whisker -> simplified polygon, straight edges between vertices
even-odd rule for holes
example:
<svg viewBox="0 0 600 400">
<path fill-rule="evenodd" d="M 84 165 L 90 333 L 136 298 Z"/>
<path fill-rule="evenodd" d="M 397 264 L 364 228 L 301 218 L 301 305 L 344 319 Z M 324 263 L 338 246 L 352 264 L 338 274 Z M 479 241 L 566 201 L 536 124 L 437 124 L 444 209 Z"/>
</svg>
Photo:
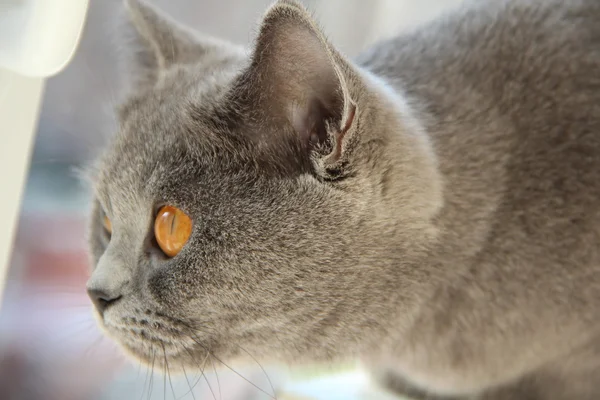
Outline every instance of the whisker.
<svg viewBox="0 0 600 400">
<path fill-rule="evenodd" d="M 219 391 L 219 399 L 222 400 L 222 396 L 221 387 L 219 379 L 217 370 L 211 356 L 211 362 L 213 369 L 214 370 L 217 382 Z"/>
<path fill-rule="evenodd" d="M 177 397 L 175 393 L 171 378 L 169 366 L 167 356 L 166 358 L 166 353 L 165 349 L 164 344 L 161 343 L 162 346 L 165 359 L 166 368 L 169 380 L 169 382 L 173 396 L 173 399 L 176 399 Z"/>
<path fill-rule="evenodd" d="M 211 357 L 213 357 L 227 368 L 251 385 L 274 400 L 277 400 L 277 397 L 272 395 L 252 382 L 247 378 L 242 375 L 234 369 L 227 364 L 225 363 L 213 354 L 211 354 Z M 195 335 L 191 335 L 190 338 L 192 340 L 206 351 L 208 351 L 205 346 L 204 346 L 200 343 L 198 341 L 194 336 Z M 189 329 L 193 329 L 194 328 L 188 327 Z"/>
<path fill-rule="evenodd" d="M 206 357 L 204 357 L 204 364 L 202 364 L 202 376 L 203 376 L 207 386 L 208 386 L 208 389 L 213 396 L 213 400 L 217 400 L 217 396 L 215 396 L 215 392 L 212 387 L 209 380 L 204 371 L 206 370 L 206 362 L 210 357 L 210 352 L 206 351 Z M 193 359 L 193 354 L 186 348 L 187 351 Z"/>
<path fill-rule="evenodd" d="M 144 393 L 146 392 L 146 386 L 148 382 L 149 376 L 149 371 L 150 371 L 147 365 L 146 366 L 146 372 L 145 377 L 144 384 L 142 388 L 142 392 L 140 398 L 140 400 L 144 397 Z M 141 361 L 140 364 L 141 366 Z"/>
<path fill-rule="evenodd" d="M 258 365 L 264 374 L 271 388 L 274 397 L 276 396 L 276 392 L 271 380 L 265 369 L 257 359 L 245 349 L 239 345 L 237 345 L 240 349 L 250 356 Z"/>
<path fill-rule="evenodd" d="M 154 385 L 154 371 L 155 355 L 154 348 L 152 348 L 153 352 L 152 359 L 151 371 L 150 376 L 149 391 L 148 396 L 148 400 L 152 399 L 151 398 L 152 393 Z"/>
<path fill-rule="evenodd" d="M 97 335 L 101 337 L 100 333 L 95 330 L 95 326 L 90 325 L 88 326 L 81 326 L 74 329 L 70 329 L 66 332 L 62 332 L 56 336 L 52 338 L 46 338 L 50 344 L 54 345 L 65 342 L 65 341 L 80 337 L 84 334 L 93 334 Z M 42 341 L 41 337 L 38 341 Z"/>
<path fill-rule="evenodd" d="M 75 312 L 84 311 L 90 311 L 89 315 L 91 316 L 92 315 L 91 311 L 93 310 L 91 305 L 89 304 L 73 305 L 67 305 L 58 303 L 52 304 L 53 303 L 48 303 L 44 305 L 48 308 L 46 309 L 56 310 L 58 309 L 62 311 L 77 311 Z"/>
<path fill-rule="evenodd" d="M 193 400 L 196 400 L 195 395 L 193 391 L 193 387 L 190 384 L 184 365 L 182 363 L 182 368 L 184 375 L 185 378 L 189 388 L 189 392 L 188 392 L 183 396 L 187 395 L 187 393 L 191 393 Z M 199 383 L 199 379 L 200 379 L 199 377 L 198 381 Z M 195 385 L 194 386 L 195 388 Z"/>
<path fill-rule="evenodd" d="M 38 285 L 34 286 L 35 289 L 31 288 L 26 290 L 28 295 L 59 295 L 63 294 L 68 295 L 78 295 L 85 299 L 86 297 L 84 289 L 78 286 L 56 283 L 58 284 L 48 284 Z"/>
<path fill-rule="evenodd" d="M 207 357 L 205 357 L 205 362 L 201 370 L 202 376 L 205 380 L 210 391 L 213 396 L 214 400 L 216 400 L 216 397 L 209 381 L 204 372 L 204 370 L 206 366 L 206 361 L 210 354 L 211 353 L 207 352 Z M 192 353 L 184 345 L 184 348 L 188 353 L 193 361 L 194 357 Z M 192 340 L 194 340 L 193 337 Z"/>
<path fill-rule="evenodd" d="M 90 357 L 90 351 L 95 350 L 97 350 L 97 345 L 104 341 L 105 337 L 103 335 L 99 335 L 99 337 L 86 348 L 86 349 L 79 357 L 80 360 L 88 358 L 89 355 Z"/>
<path fill-rule="evenodd" d="M 204 370 L 206 366 L 206 362 L 208 359 L 209 355 L 208 351 L 205 358 L 202 363 L 203 363 L 202 367 L 199 366 L 201 365 L 197 363 L 194 358 L 184 345 L 183 347 L 190 355 L 193 362 L 197 365 L 200 370 L 200 375 L 196 380 L 190 389 L 190 391 L 192 391 L 204 376 L 205 380 L 206 378 L 204 375 Z M 188 393 L 190 393 L 190 392 L 186 392 L 183 397 L 187 396 Z"/>
<path fill-rule="evenodd" d="M 63 332 L 59 332 L 55 337 L 57 339 L 61 339 L 67 337 L 71 337 L 71 335 L 82 333 L 89 330 L 95 330 L 97 333 L 96 326 L 96 322 L 90 319 L 81 319 L 79 320 L 69 321 L 65 324 L 60 324 L 61 321 L 57 321 L 63 330 Z"/>
<path fill-rule="evenodd" d="M 142 367 L 141 359 L 138 363 L 137 375 L 136 380 L 140 378 L 139 377 L 141 372 L 141 365 Z"/>
</svg>

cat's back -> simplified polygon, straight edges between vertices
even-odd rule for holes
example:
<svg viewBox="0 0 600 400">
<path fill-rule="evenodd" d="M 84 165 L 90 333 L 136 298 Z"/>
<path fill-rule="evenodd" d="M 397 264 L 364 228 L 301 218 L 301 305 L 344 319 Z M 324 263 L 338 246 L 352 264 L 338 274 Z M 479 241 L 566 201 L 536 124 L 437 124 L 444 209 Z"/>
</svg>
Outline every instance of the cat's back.
<svg viewBox="0 0 600 400">
<path fill-rule="evenodd" d="M 425 116 L 424 122 L 433 121 L 430 132 L 435 138 L 440 122 L 450 121 L 457 124 L 494 119 L 505 127 L 515 127 L 518 134 L 549 135 L 559 126 L 565 128 L 565 124 L 586 124 L 589 128 L 600 116 L 600 54 L 600 0 L 467 0 L 462 6 L 415 30 L 380 43 L 361 55 L 359 62 L 413 99 Z"/>
<path fill-rule="evenodd" d="M 581 224 L 599 224 L 600 218 L 600 2 L 596 0 L 480 0 L 469 2 L 463 7 L 415 31 L 378 44 L 361 56 L 360 63 L 407 94 L 422 113 L 426 127 L 435 144 L 446 181 L 447 200 L 455 204 L 475 202 L 487 202 L 485 207 L 463 206 L 465 214 L 452 219 L 466 218 L 452 228 L 477 242 L 490 236 L 491 224 L 474 226 L 478 221 L 492 219 L 514 222 L 499 224 L 514 230 L 506 235 L 515 235 L 514 229 L 540 231 L 540 242 L 549 243 L 548 230 L 563 230 L 555 239 L 565 243 L 565 235 L 582 231 Z M 590 227 L 595 238 L 599 229 Z"/>
<path fill-rule="evenodd" d="M 429 102 L 431 107 L 448 105 L 458 96 L 465 96 L 472 92 L 486 96 L 490 102 L 503 104 L 515 94 L 522 95 L 525 90 L 540 94 L 551 93 L 553 97 L 570 94 L 573 89 L 598 83 L 597 69 L 600 62 L 600 2 L 593 0 L 466 0 L 462 6 L 419 28 L 377 44 L 359 57 L 359 63 L 411 94 Z M 435 107 L 433 111 L 444 111 Z"/>
</svg>

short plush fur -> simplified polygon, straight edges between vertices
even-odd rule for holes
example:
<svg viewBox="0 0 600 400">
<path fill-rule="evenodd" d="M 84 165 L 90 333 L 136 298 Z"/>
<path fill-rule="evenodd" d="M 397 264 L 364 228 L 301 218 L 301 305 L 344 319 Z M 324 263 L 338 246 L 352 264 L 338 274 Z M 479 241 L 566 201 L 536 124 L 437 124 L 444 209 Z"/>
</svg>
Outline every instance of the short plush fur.
<svg viewBox="0 0 600 400">
<path fill-rule="evenodd" d="M 209 355 L 226 363 L 252 355 L 260 361 L 327 362 L 360 358 L 388 388 L 424 399 L 455 399 L 591 400 L 600 398 L 600 5 L 597 0 L 483 0 L 469 4 L 414 31 L 377 44 L 352 62 L 334 48 L 302 5 L 292 0 L 281 0 L 268 9 L 251 52 L 227 43 L 194 34 L 140 1 L 127 1 L 130 19 L 131 91 L 119 110 L 120 130 L 94 169 L 95 194 L 90 238 L 94 270 L 88 286 L 116 299 L 99 317 L 100 325 L 131 354 L 145 362 L 194 368 Z M 167 259 L 157 247 L 151 230 L 157 208 L 165 203 L 180 207 L 193 218 L 193 234 L 179 255 Z M 112 237 L 101 226 L 104 213 L 113 221 Z"/>
</svg>

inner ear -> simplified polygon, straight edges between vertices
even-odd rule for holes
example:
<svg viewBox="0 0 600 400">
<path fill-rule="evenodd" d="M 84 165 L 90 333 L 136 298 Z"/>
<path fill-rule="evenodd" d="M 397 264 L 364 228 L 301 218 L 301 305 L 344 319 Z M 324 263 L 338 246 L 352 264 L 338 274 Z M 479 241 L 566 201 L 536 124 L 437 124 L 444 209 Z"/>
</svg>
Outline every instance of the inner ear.
<svg viewBox="0 0 600 400">
<path fill-rule="evenodd" d="M 288 1 L 278 3 L 267 12 L 260 30 L 248 74 L 254 93 L 252 98 L 257 99 L 256 104 L 263 112 L 279 121 L 286 120 L 305 147 L 321 146 L 330 141 L 331 133 L 340 131 L 346 124 L 344 120 L 345 110 L 351 102 L 343 73 L 343 60 L 328 42 L 319 28 L 309 15 L 300 5 Z"/>
<path fill-rule="evenodd" d="M 293 105 L 290 114 L 290 122 L 296 133 L 304 146 L 313 149 L 328 144 L 330 130 L 334 128 L 335 122 L 341 118 L 341 112 L 343 105 L 340 98 L 328 99 L 322 99 L 312 95 L 304 104 L 297 103 Z"/>
</svg>

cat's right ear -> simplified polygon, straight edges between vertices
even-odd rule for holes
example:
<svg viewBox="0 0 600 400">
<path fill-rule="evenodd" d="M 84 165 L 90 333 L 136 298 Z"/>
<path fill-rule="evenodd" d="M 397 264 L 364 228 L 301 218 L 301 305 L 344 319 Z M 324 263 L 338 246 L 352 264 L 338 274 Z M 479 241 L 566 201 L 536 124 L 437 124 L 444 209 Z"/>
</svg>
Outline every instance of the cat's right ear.
<svg viewBox="0 0 600 400">
<path fill-rule="evenodd" d="M 212 38 L 200 37 L 184 27 L 154 7 L 141 0 L 124 0 L 127 13 L 124 30 L 126 35 L 127 44 L 125 49 L 130 78 L 138 87 L 143 86 L 154 85 L 160 78 L 161 73 L 176 65 L 199 63 L 215 54 L 222 52 L 223 48 L 231 45 Z"/>
<path fill-rule="evenodd" d="M 262 121 L 269 121 L 278 128 L 273 130 L 287 143 L 291 140 L 302 148 L 303 155 L 311 158 L 316 174 L 327 180 L 336 180 L 350 173 L 354 149 L 359 141 L 357 133 L 359 113 L 356 94 L 362 89 L 362 80 L 347 59 L 330 44 L 325 35 L 308 10 L 296 0 L 278 0 L 266 13 L 262 21 L 248 68 L 244 72 L 238 86 L 234 91 L 234 95 L 244 99 L 259 116 Z M 268 139 L 268 143 L 281 143 L 281 140 Z"/>
</svg>

